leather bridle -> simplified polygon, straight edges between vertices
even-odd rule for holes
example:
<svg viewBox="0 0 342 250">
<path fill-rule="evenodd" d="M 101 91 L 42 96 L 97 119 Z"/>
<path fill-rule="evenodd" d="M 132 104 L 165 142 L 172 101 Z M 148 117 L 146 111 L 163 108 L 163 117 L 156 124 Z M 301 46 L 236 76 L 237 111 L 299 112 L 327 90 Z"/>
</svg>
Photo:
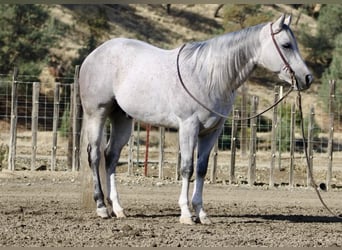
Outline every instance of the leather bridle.
<svg viewBox="0 0 342 250">
<path fill-rule="evenodd" d="M 294 71 L 289 64 L 281 50 L 276 40 L 275 39 L 275 35 L 279 34 L 282 31 L 280 30 L 274 33 L 272 27 L 273 23 L 270 23 L 270 28 L 272 40 L 285 66 L 285 67 L 289 72 L 291 76 L 291 80 L 292 84 L 293 87 L 297 87 L 298 90 L 298 88 L 297 81 L 295 76 L 295 72 Z"/>
</svg>

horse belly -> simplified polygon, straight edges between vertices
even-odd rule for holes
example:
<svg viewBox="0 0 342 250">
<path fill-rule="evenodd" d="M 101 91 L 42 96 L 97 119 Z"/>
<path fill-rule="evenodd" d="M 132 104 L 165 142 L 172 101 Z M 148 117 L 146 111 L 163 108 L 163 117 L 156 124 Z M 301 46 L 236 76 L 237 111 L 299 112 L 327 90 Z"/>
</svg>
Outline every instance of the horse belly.
<svg viewBox="0 0 342 250">
<path fill-rule="evenodd" d="M 149 58 L 146 62 L 145 58 L 141 63 L 134 63 L 130 68 L 125 77 L 120 80 L 117 87 L 114 86 L 115 98 L 121 108 L 132 117 L 147 123 L 169 127 L 178 128 L 178 124 L 173 107 L 171 90 L 174 83 L 173 79 L 167 71 L 164 66 L 160 66 L 161 57 L 157 60 L 153 60 L 153 58 Z"/>
<path fill-rule="evenodd" d="M 168 127 L 178 128 L 177 118 L 173 114 L 173 112 L 169 106 L 162 100 L 154 95 L 144 95 L 144 93 L 134 93 L 130 92 L 126 97 L 116 96 L 117 101 L 122 110 L 123 110 L 130 116 L 136 119 L 150 124 Z"/>
</svg>

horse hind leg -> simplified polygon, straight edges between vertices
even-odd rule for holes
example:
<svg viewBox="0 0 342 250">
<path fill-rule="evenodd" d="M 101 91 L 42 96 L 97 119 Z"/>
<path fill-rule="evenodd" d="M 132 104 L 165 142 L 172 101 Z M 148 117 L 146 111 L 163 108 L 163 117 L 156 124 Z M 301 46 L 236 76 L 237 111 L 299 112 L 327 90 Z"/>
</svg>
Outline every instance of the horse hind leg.
<svg viewBox="0 0 342 250">
<path fill-rule="evenodd" d="M 107 202 L 111 205 L 113 212 L 118 218 L 122 218 L 126 216 L 122 207 L 119 200 L 119 196 L 117 190 L 115 177 L 116 167 L 117 166 L 122 148 L 126 145 L 130 137 L 131 133 L 132 119 L 127 117 L 124 112 L 120 109 L 116 109 L 110 116 L 111 124 L 111 129 L 110 138 L 106 147 L 105 152 L 106 167 L 107 181 L 107 195 L 108 193 Z"/>
<path fill-rule="evenodd" d="M 99 169 L 100 162 L 101 156 L 101 143 L 103 135 L 103 129 L 106 117 L 104 110 L 98 110 L 96 114 L 94 112 L 91 116 L 87 116 L 87 130 L 88 144 L 87 148 L 88 158 L 89 165 L 91 169 L 93 174 L 94 192 L 94 199 L 96 203 L 96 211 L 99 216 L 103 218 L 109 218 L 106 206 L 104 201 L 104 197 L 101 185 Z"/>
</svg>

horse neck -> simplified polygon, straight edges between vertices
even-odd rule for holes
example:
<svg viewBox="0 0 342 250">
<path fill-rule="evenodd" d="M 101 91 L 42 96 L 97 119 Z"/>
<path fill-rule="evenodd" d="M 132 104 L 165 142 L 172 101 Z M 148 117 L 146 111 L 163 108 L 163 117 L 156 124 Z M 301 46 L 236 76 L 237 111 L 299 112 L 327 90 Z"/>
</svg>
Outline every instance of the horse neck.
<svg viewBox="0 0 342 250">
<path fill-rule="evenodd" d="M 208 88 L 208 93 L 216 95 L 220 95 L 226 98 L 244 82 L 252 72 L 256 65 L 257 57 L 260 45 L 259 34 L 262 27 L 263 26 L 259 25 L 236 32 L 219 36 L 209 40 L 202 42 L 193 43 L 187 46 L 185 50 L 185 60 L 188 60 L 189 64 L 192 65 L 192 72 L 199 74 L 201 77 L 201 84 Z"/>
</svg>

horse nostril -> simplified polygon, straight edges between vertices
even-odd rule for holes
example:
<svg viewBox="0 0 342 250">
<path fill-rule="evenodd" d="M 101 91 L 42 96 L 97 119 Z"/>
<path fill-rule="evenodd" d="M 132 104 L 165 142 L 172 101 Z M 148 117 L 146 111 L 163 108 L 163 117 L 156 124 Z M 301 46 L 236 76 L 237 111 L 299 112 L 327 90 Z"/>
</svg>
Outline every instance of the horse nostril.
<svg viewBox="0 0 342 250">
<path fill-rule="evenodd" d="M 309 85 L 311 84 L 313 80 L 313 76 L 310 74 L 309 74 L 305 76 L 306 84 L 307 86 L 311 86 Z"/>
</svg>

